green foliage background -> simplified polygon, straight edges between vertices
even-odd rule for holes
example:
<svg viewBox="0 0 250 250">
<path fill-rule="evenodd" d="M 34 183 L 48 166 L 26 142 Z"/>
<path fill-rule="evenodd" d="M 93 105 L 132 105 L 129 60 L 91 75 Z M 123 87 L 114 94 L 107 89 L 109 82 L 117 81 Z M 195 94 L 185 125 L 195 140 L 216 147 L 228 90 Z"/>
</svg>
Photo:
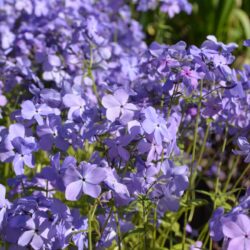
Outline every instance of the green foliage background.
<svg viewBox="0 0 250 250">
<path fill-rule="evenodd" d="M 181 13 L 172 19 L 169 19 L 166 14 L 162 13 L 158 10 L 145 13 L 137 13 L 133 7 L 134 16 L 142 23 L 147 36 L 148 43 L 156 40 L 161 43 L 167 43 L 172 44 L 178 42 L 179 40 L 183 40 L 189 44 L 200 45 L 205 40 L 207 35 L 215 35 L 218 40 L 224 42 L 224 43 L 235 42 L 239 45 L 238 55 L 236 63 L 237 66 L 250 62 L 249 55 L 250 57 L 250 49 L 243 48 L 242 45 L 243 40 L 250 38 L 250 0 L 191 0 L 188 2 L 192 3 L 193 9 L 191 15 L 187 15 L 186 13 Z"/>
</svg>

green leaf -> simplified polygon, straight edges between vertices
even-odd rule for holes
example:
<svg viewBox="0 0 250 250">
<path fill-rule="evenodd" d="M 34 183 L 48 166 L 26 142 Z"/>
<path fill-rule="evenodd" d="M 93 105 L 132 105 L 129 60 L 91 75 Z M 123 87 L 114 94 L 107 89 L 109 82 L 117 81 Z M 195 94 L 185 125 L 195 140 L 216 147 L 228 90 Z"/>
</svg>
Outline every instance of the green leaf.
<svg viewBox="0 0 250 250">
<path fill-rule="evenodd" d="M 131 230 L 124 234 L 122 240 L 131 235 L 140 233 L 144 233 L 144 228 L 139 228 L 141 227 L 137 228 L 133 230 Z"/>
<path fill-rule="evenodd" d="M 204 199 L 195 199 L 193 200 L 188 200 L 188 201 L 184 203 L 184 202 L 180 204 L 184 207 L 194 207 L 203 206 L 208 204 L 208 201 Z"/>
<path fill-rule="evenodd" d="M 216 22 L 217 27 L 216 28 L 216 35 L 218 39 L 223 39 L 224 37 L 223 32 L 227 29 L 226 26 L 228 22 L 230 16 L 235 5 L 235 0 L 220 0 L 219 3 L 216 13 L 217 13 L 217 17 L 219 17 L 219 20 L 217 24 Z"/>
<path fill-rule="evenodd" d="M 182 243 L 179 243 L 175 245 L 170 249 L 173 250 L 183 250 L 183 247 Z M 185 244 L 184 246 L 184 250 L 188 250 L 189 248 L 189 244 Z"/>
<path fill-rule="evenodd" d="M 250 36 L 250 21 L 248 16 L 246 12 L 241 9 L 237 9 L 239 8 L 235 9 L 234 8 L 232 15 L 233 17 L 238 19 L 241 25 L 244 32 L 244 36 L 245 38 L 249 38 Z"/>
</svg>

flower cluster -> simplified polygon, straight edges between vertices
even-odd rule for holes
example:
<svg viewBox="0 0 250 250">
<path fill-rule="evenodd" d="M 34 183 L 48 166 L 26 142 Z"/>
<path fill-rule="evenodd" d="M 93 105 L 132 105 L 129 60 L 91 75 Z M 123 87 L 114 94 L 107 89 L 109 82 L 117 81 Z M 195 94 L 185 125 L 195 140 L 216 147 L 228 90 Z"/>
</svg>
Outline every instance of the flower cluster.
<svg viewBox="0 0 250 250">
<path fill-rule="evenodd" d="M 224 215 L 224 209 L 220 207 L 214 213 L 212 218 L 210 222 L 210 235 L 214 241 L 219 241 L 224 239 L 223 246 L 224 244 L 225 249 L 231 250 L 236 249 L 240 249 L 244 250 L 250 248 L 250 219 L 248 215 L 248 212 L 250 208 L 250 195 L 249 197 L 250 190 L 248 189 L 244 197 L 241 198 L 239 204 L 235 207 L 228 213 Z"/>
<path fill-rule="evenodd" d="M 91 245 L 93 213 L 100 232 L 95 241 L 96 247 L 101 249 L 110 246 L 114 240 L 120 242 L 119 230 L 124 234 L 133 228 L 132 217 L 139 210 L 132 205 L 137 201 L 145 210 L 145 202 L 155 206 L 157 217 L 162 218 L 167 211 L 178 211 L 181 199 L 188 188 L 194 172 L 189 153 L 185 156 L 179 140 L 188 141 L 195 121 L 203 134 L 207 119 L 211 122 L 211 130 L 216 134 L 228 129 L 231 136 L 239 139 L 240 155 L 246 155 L 245 161 L 249 163 L 249 144 L 246 139 L 250 124 L 250 66 L 239 70 L 232 67 L 234 60 L 233 52 L 237 47 L 236 43 L 223 44 L 210 35 L 200 47 L 188 46 L 183 42 L 171 45 L 152 43 L 149 47 L 144 41 L 144 34 L 139 23 L 133 19 L 129 8 L 124 1 L 38 0 L 8 0 L 1 5 L 0 36 L 1 79 L 0 84 L 0 105 L 10 118 L 0 129 L 0 159 L 15 177 L 8 180 L 9 193 L 6 199 L 6 186 L 0 185 L 0 235 L 3 240 L 13 247 L 30 247 L 34 249 L 63 249 L 72 244 L 83 250 Z M 219 226 L 221 233 L 220 239 L 225 236 L 231 249 L 239 240 L 248 243 L 249 229 L 245 224 L 234 234 L 228 229 L 233 222 L 235 229 L 243 222 L 250 224 L 246 213 L 237 213 L 236 219 Z M 185 0 L 161 1 L 161 10 L 172 17 L 181 11 L 191 12 L 191 5 Z M 147 1 L 147 8 L 144 1 L 138 1 L 138 9 L 155 9 L 158 1 Z M 118 215 L 116 208 L 131 206 L 130 210 Z M 92 204 L 90 213 L 86 208 L 76 209 L 83 204 Z M 247 203 L 249 193 L 235 210 Z M 217 227 L 218 219 L 212 227 Z M 12 109 L 4 109 L 6 105 Z"/>
<path fill-rule="evenodd" d="M 173 18 L 176 14 L 178 14 L 182 11 L 186 12 L 187 14 L 191 14 L 192 10 L 192 5 L 186 0 L 159 0 L 161 1 L 155 0 L 133 0 L 134 3 L 137 3 L 137 9 L 138 11 L 142 11 L 153 10 L 157 8 L 160 2 L 160 11 L 168 14 L 169 18 Z"/>
</svg>

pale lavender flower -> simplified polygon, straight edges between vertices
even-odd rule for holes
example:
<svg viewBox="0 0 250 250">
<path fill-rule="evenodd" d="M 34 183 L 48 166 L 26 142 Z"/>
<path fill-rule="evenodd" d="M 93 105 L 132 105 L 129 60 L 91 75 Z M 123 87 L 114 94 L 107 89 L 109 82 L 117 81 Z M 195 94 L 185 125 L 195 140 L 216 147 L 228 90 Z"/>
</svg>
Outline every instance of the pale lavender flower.
<svg viewBox="0 0 250 250">
<path fill-rule="evenodd" d="M 122 89 L 119 89 L 115 91 L 113 95 L 110 94 L 103 97 L 102 100 L 102 104 L 106 109 L 106 113 L 107 119 L 113 122 L 114 122 L 118 117 L 121 122 L 126 124 L 128 122 L 133 118 L 134 113 L 137 109 L 137 107 L 133 104 L 128 102 L 129 95 Z"/>
<path fill-rule="evenodd" d="M 224 221 L 222 226 L 223 234 L 230 239 L 228 246 L 228 250 L 246 250 L 250 249 L 250 219 L 247 215 L 243 214 L 238 214 L 235 221 L 231 219 L 227 219 Z"/>
<path fill-rule="evenodd" d="M 73 120 L 74 117 L 80 117 L 83 113 L 85 109 L 86 102 L 80 95 L 72 94 L 66 94 L 63 98 L 63 102 L 65 106 L 69 108 L 68 115 L 68 119 Z"/>
<path fill-rule="evenodd" d="M 54 114 L 55 112 L 52 108 L 51 108 L 45 104 L 37 104 L 35 105 L 32 101 L 28 100 L 26 101 L 24 101 L 21 106 L 21 114 L 24 119 L 30 120 L 34 118 L 40 126 L 41 125 L 43 124 L 43 116 L 46 116 L 50 114 Z M 58 112 L 56 112 L 56 113 L 60 113 Z"/>
<path fill-rule="evenodd" d="M 73 200 L 71 201 L 77 200 L 84 194 L 86 194 L 94 198 L 96 198 L 100 195 L 101 191 L 101 187 L 99 184 L 106 179 L 106 171 L 102 168 L 96 166 L 89 163 L 83 162 L 81 162 L 78 168 L 69 167 L 65 172 L 65 181 L 66 187 L 65 196 L 67 200 Z"/>
<path fill-rule="evenodd" d="M 142 126 L 146 133 L 151 134 L 153 134 L 155 140 L 158 145 L 161 145 L 163 140 L 168 140 L 170 137 L 169 131 L 168 131 L 166 123 L 166 120 L 158 115 L 153 107 L 149 107 L 144 110 L 144 111 L 146 119 L 143 121 Z"/>
</svg>

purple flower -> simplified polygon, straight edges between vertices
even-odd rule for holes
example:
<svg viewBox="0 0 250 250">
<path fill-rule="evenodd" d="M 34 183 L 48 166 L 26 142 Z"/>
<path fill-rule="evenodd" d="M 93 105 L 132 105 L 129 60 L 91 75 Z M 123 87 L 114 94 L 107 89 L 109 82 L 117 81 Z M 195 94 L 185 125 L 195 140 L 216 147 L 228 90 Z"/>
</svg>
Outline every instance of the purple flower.
<svg viewBox="0 0 250 250">
<path fill-rule="evenodd" d="M 162 145 L 158 145 L 154 140 L 150 143 L 144 140 L 141 140 L 138 145 L 138 148 L 139 152 L 143 153 L 148 152 L 147 158 L 147 162 L 152 162 L 150 161 L 156 160 L 160 157 L 163 151 L 163 149 Z"/>
<path fill-rule="evenodd" d="M 198 80 L 202 79 L 203 75 L 204 75 L 203 73 L 199 73 L 194 70 L 193 70 L 188 66 L 183 66 L 181 70 L 180 76 L 181 75 L 183 79 L 183 81 L 186 87 L 189 91 L 190 93 L 193 90 L 197 89 L 198 84 Z"/>
<path fill-rule="evenodd" d="M 85 109 L 86 102 L 80 95 L 70 94 L 66 94 L 63 98 L 63 102 L 65 106 L 69 108 L 68 115 L 68 119 L 73 120 L 74 117 L 78 118 L 79 117 L 82 115 Z"/>
<path fill-rule="evenodd" d="M 51 181 L 52 185 L 56 187 L 58 190 L 63 191 L 65 190 L 65 187 L 63 181 L 63 177 L 67 168 L 71 167 L 76 165 L 76 161 L 74 157 L 70 156 L 66 157 L 62 163 L 61 165 L 60 160 L 60 153 L 58 153 L 52 157 L 51 158 L 51 166 L 43 168 L 41 174 L 42 177 L 50 181 Z"/>
<path fill-rule="evenodd" d="M 5 198 L 6 194 L 6 190 L 5 185 L 4 187 L 1 183 L 0 186 L 0 229 L 2 228 L 2 224 L 5 218 L 5 216 L 6 212 L 10 205 L 9 201 Z"/>
<path fill-rule="evenodd" d="M 18 245 L 24 247 L 30 245 L 33 249 L 38 250 L 42 248 L 44 241 L 42 237 L 39 235 L 43 232 L 40 231 L 43 221 L 42 219 L 36 218 L 33 220 L 31 217 L 25 224 L 25 230 L 21 235 L 18 240 Z"/>
<path fill-rule="evenodd" d="M 244 46 L 249 47 L 250 47 L 250 39 L 248 39 L 244 41 L 243 44 Z"/>
<path fill-rule="evenodd" d="M 153 134 L 155 140 L 158 145 L 162 145 L 162 141 L 164 140 L 168 140 L 170 137 L 167 127 L 166 122 L 162 117 L 158 116 L 158 115 L 153 107 L 149 107 L 145 109 L 144 112 L 146 119 L 143 121 L 142 126 L 146 133 L 151 134 Z"/>
<path fill-rule="evenodd" d="M 36 144 L 33 137 L 29 137 L 25 138 L 17 137 L 12 141 L 12 145 L 13 145 L 16 151 L 13 161 L 14 170 L 17 175 L 19 174 L 23 174 L 24 172 L 23 167 L 25 163 L 29 168 L 34 168 L 34 158 L 32 154 L 32 152 L 36 150 Z"/>
<path fill-rule="evenodd" d="M 58 148 L 64 151 L 66 151 L 69 146 L 69 143 L 64 139 L 62 131 L 62 122 L 60 116 L 53 115 L 49 115 L 46 119 L 46 123 L 44 125 L 40 126 L 37 127 L 37 134 L 38 134 L 40 138 L 39 145 L 43 150 L 47 150 L 49 151 L 52 147 L 54 143 L 57 148 Z"/>
<path fill-rule="evenodd" d="M 119 156 L 120 157 L 125 161 L 128 161 L 130 157 L 130 155 L 127 149 L 124 147 L 128 145 L 130 141 L 130 137 L 128 136 L 122 136 L 113 140 L 109 139 L 106 140 L 106 144 L 108 145 L 109 149 L 109 155 L 111 159 L 113 159 Z"/>
<path fill-rule="evenodd" d="M 41 125 L 43 124 L 43 116 L 46 116 L 50 114 L 59 113 L 59 111 L 57 112 L 45 104 L 38 104 L 34 105 L 34 104 L 32 101 L 28 100 L 26 101 L 24 101 L 21 106 L 21 114 L 24 119 L 30 120 L 34 118 L 40 126 Z"/>
<path fill-rule="evenodd" d="M 189 182 L 188 178 L 189 172 L 188 167 L 186 166 L 175 166 L 174 163 L 169 160 L 165 160 L 161 165 L 162 172 L 165 174 L 161 177 L 160 178 L 167 183 L 168 188 L 172 191 L 170 192 L 173 193 L 178 196 L 181 196 L 186 189 L 188 188 Z"/>
<path fill-rule="evenodd" d="M 196 244 L 191 245 L 189 250 L 201 250 L 202 249 L 202 245 L 203 245 L 201 241 L 197 241 L 197 242 L 194 243 Z"/>
<path fill-rule="evenodd" d="M 218 98 L 211 97 L 210 99 L 209 97 L 204 105 L 206 107 L 203 109 L 202 114 L 204 117 L 211 117 L 216 118 L 221 111 L 222 109 L 222 105 L 221 100 L 222 99 Z"/>
<path fill-rule="evenodd" d="M 107 168 L 105 168 L 107 176 L 104 182 L 105 182 L 105 184 L 117 194 L 120 195 L 124 195 L 130 197 L 129 192 L 126 185 L 125 185 L 120 182 L 119 181 L 119 177 L 115 169 Z"/>
<path fill-rule="evenodd" d="M 127 103 L 128 101 L 129 96 L 123 89 L 119 89 L 114 92 L 114 95 L 107 95 L 102 98 L 102 104 L 106 109 L 106 113 L 107 119 L 113 122 L 118 118 L 124 124 L 130 121 L 133 117 L 134 113 L 137 109 L 135 105 L 131 103 Z"/>
<path fill-rule="evenodd" d="M 250 145 L 246 138 L 244 137 L 239 137 L 237 141 L 237 144 L 240 149 L 241 150 L 233 150 L 234 153 L 239 155 L 243 155 L 247 157 L 246 158 L 245 157 L 244 162 L 249 163 L 250 161 Z"/>
<path fill-rule="evenodd" d="M 9 129 L 9 133 L 3 141 L 2 140 L 3 146 L 2 151 L 0 155 L 0 159 L 3 161 L 8 162 L 13 161 L 13 165 L 16 175 L 20 175 L 24 173 L 24 168 L 23 170 L 24 164 L 25 164 L 31 168 L 35 167 L 34 166 L 34 158 L 32 154 L 32 152 L 33 152 L 37 150 L 37 145 L 34 137 L 26 137 L 25 134 L 25 127 L 21 124 L 18 123 L 10 125 Z"/>
<path fill-rule="evenodd" d="M 250 249 L 250 219 L 247 215 L 243 214 L 238 214 L 235 221 L 231 220 L 232 219 L 225 220 L 222 226 L 223 234 L 230 239 L 228 246 L 228 250 L 236 250 L 234 249 L 241 250 L 246 250 Z"/>
<path fill-rule="evenodd" d="M 214 211 L 212 218 L 209 223 L 210 230 L 210 234 L 211 238 L 215 241 L 220 241 L 223 237 L 224 236 L 222 230 L 222 223 L 221 219 L 222 219 L 224 214 L 224 210 L 223 208 L 219 208 Z"/>
<path fill-rule="evenodd" d="M 178 14 L 182 11 L 184 11 L 190 14 L 192 10 L 192 5 L 186 0 L 161 0 L 162 4 L 160 9 L 161 9 L 162 12 L 164 12 L 168 13 L 169 17 L 172 18 L 177 14 Z"/>
<path fill-rule="evenodd" d="M 3 95 L 0 95 L 0 107 L 2 107 L 6 105 L 8 101 L 7 102 L 7 98 Z"/>
<path fill-rule="evenodd" d="M 65 171 L 65 181 L 66 187 L 65 196 L 67 200 L 71 200 L 74 201 L 79 199 L 82 195 L 82 194 L 86 194 L 94 198 L 96 198 L 100 195 L 101 191 L 101 187 L 99 184 L 106 179 L 106 171 L 102 168 L 96 166 L 89 163 L 83 162 L 81 162 L 78 168 L 74 168 L 70 167 Z"/>
</svg>

